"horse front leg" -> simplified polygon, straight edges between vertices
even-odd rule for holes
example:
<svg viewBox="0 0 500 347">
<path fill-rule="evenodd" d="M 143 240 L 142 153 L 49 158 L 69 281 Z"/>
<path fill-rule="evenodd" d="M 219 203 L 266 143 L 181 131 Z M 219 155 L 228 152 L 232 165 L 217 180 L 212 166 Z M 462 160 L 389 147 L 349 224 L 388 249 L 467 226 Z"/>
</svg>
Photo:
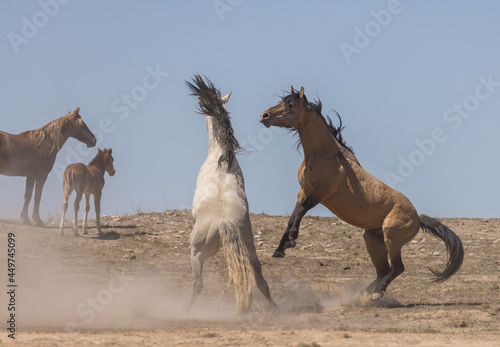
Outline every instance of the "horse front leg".
<svg viewBox="0 0 500 347">
<path fill-rule="evenodd" d="M 35 178 L 33 177 L 27 177 L 26 181 L 26 185 L 24 199 L 25 199 L 22 211 L 20 216 L 21 222 L 22 224 L 27 225 L 31 225 L 31 223 L 28 216 L 28 211 L 29 205 L 32 195 L 35 182 Z"/>
<path fill-rule="evenodd" d="M 100 215 L 101 209 L 100 205 L 102 193 L 100 192 L 96 192 L 94 195 L 94 199 L 96 218 L 96 225 L 99 235 L 103 235 L 100 222 Z"/>
<path fill-rule="evenodd" d="M 41 227 L 45 226 L 40 217 L 39 212 L 40 205 L 42 193 L 43 188 L 47 178 L 47 175 L 36 178 L 36 182 L 35 193 L 35 198 L 33 212 L 33 219 L 35 222 L 36 226 Z"/>
<path fill-rule="evenodd" d="M 296 206 L 289 220 L 288 225 L 278 247 L 274 252 L 273 257 L 284 257 L 284 250 L 288 248 L 292 248 L 296 246 L 296 239 L 298 238 L 300 223 L 304 215 L 311 209 L 317 205 L 320 201 L 315 191 L 311 194 L 303 199 L 301 198 L 305 196 L 304 190 L 303 192 L 302 188 L 299 192 L 299 198 Z"/>
</svg>

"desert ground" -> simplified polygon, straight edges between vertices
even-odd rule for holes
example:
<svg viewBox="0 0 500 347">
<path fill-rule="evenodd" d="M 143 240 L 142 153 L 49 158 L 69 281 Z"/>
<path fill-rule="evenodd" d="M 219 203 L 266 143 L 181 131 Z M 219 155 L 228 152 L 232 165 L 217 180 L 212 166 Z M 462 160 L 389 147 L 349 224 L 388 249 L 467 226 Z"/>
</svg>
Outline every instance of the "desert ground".
<svg viewBox="0 0 500 347">
<path fill-rule="evenodd" d="M 9 338 L 8 322 L 0 335 L 0 344 L 26 346 L 349 346 L 500 346 L 500 219 L 443 219 L 460 237 L 466 250 L 462 268 L 446 283 L 434 284 L 428 268 L 443 269 L 447 259 L 445 246 L 437 239 L 421 231 L 402 251 L 406 271 L 390 285 L 384 298 L 373 302 L 357 293 L 375 278 L 375 271 L 367 253 L 360 229 L 348 225 L 333 217 L 307 217 L 303 219 L 297 247 L 286 251 L 286 258 L 271 258 L 287 223 L 287 217 L 252 213 L 251 217 L 258 255 L 278 309 L 270 312 L 263 296 L 256 288 L 250 313 L 235 317 L 236 302 L 232 288 L 228 286 L 224 256 L 221 252 L 206 262 L 204 268 L 204 290 L 189 313 L 183 308 L 190 294 L 192 282 L 190 266 L 189 238 L 193 223 L 189 209 L 169 212 L 103 217 L 105 236 L 99 237 L 93 220 L 89 221 L 89 235 L 74 237 L 68 220 L 65 236 L 58 235 L 58 221 L 48 221 L 45 228 L 23 226 L 16 220 L 0 220 L 0 257 L 4 258 L 1 274 L 4 293 L 10 280 L 7 264 L 9 234 L 15 238 L 16 329 L 15 340 Z M 2 321 L 9 320 L 9 294 L 0 296 Z"/>
</svg>

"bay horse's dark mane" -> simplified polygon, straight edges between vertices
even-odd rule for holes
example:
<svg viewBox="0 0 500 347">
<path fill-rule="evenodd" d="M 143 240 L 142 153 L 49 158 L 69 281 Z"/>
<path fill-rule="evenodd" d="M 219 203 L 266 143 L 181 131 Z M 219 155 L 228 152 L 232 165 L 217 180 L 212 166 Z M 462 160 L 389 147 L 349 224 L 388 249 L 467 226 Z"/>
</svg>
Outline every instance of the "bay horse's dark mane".
<svg viewBox="0 0 500 347">
<path fill-rule="evenodd" d="M 335 138 L 342 146 L 348 150 L 354 155 L 354 151 L 352 147 L 347 144 L 342 135 L 342 132 L 344 128 L 340 114 L 334 110 L 339 120 L 339 124 L 337 127 L 333 125 L 331 118 L 327 116 L 326 117 L 322 115 L 322 104 L 320 99 L 314 102 L 309 102 L 304 94 L 305 101 L 309 108 L 315 112 L 318 117 L 325 123 L 332 134 Z M 299 93 L 294 88 L 294 93 L 283 97 L 283 102 L 294 101 L 299 100 Z M 301 145 L 301 141 L 299 136 L 297 147 L 299 148 Z M 296 134 L 297 134 L 297 129 L 290 130 Z"/>
<path fill-rule="evenodd" d="M 224 151 L 224 153 L 219 160 L 219 168 L 222 162 L 228 163 L 228 168 L 231 167 L 235 158 L 235 153 L 241 151 L 242 149 L 234 135 L 234 132 L 230 120 L 229 113 L 225 108 L 221 98 L 221 93 L 208 78 L 204 78 L 197 73 L 193 78 L 193 83 L 189 82 L 186 82 L 193 95 L 198 97 L 199 102 L 198 109 L 200 114 L 211 116 L 216 120 L 218 132 L 215 135 L 217 141 Z"/>
</svg>

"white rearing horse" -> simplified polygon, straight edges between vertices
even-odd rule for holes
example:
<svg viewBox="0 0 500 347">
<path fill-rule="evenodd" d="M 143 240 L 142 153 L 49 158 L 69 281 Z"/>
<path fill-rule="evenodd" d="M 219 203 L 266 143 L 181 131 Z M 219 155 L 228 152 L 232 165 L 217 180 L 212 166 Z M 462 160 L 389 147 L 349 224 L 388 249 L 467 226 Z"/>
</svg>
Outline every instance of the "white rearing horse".
<svg viewBox="0 0 500 347">
<path fill-rule="evenodd" d="M 260 263 L 256 254 L 242 172 L 234 153 L 241 149 L 233 133 L 229 115 L 224 105 L 228 100 L 231 93 L 221 98 L 220 92 L 208 78 L 206 83 L 200 75 L 195 75 L 192 83 L 186 82 L 193 95 L 198 97 L 200 114 L 205 114 L 209 140 L 208 155 L 199 172 L 193 202 L 192 214 L 195 222 L 191 235 L 191 264 L 194 280 L 192 295 L 186 309 L 189 309 L 203 288 L 202 271 L 204 261 L 218 252 L 222 246 L 226 258 L 230 281 L 235 287 L 237 303 L 237 314 L 247 313 L 250 305 L 253 286 L 255 278 L 258 287 L 266 298 L 271 308 L 277 307 L 271 297 L 267 283 L 263 277 Z"/>
</svg>

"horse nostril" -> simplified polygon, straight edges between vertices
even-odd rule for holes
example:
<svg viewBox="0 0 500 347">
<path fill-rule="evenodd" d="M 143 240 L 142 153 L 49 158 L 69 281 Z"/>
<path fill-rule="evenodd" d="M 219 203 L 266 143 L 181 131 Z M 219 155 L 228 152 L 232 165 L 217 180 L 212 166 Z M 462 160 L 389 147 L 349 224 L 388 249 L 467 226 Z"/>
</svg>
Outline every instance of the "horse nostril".
<svg viewBox="0 0 500 347">
<path fill-rule="evenodd" d="M 262 115 L 262 119 L 268 119 L 269 118 L 269 114 L 267 113 L 263 113 Z"/>
</svg>

